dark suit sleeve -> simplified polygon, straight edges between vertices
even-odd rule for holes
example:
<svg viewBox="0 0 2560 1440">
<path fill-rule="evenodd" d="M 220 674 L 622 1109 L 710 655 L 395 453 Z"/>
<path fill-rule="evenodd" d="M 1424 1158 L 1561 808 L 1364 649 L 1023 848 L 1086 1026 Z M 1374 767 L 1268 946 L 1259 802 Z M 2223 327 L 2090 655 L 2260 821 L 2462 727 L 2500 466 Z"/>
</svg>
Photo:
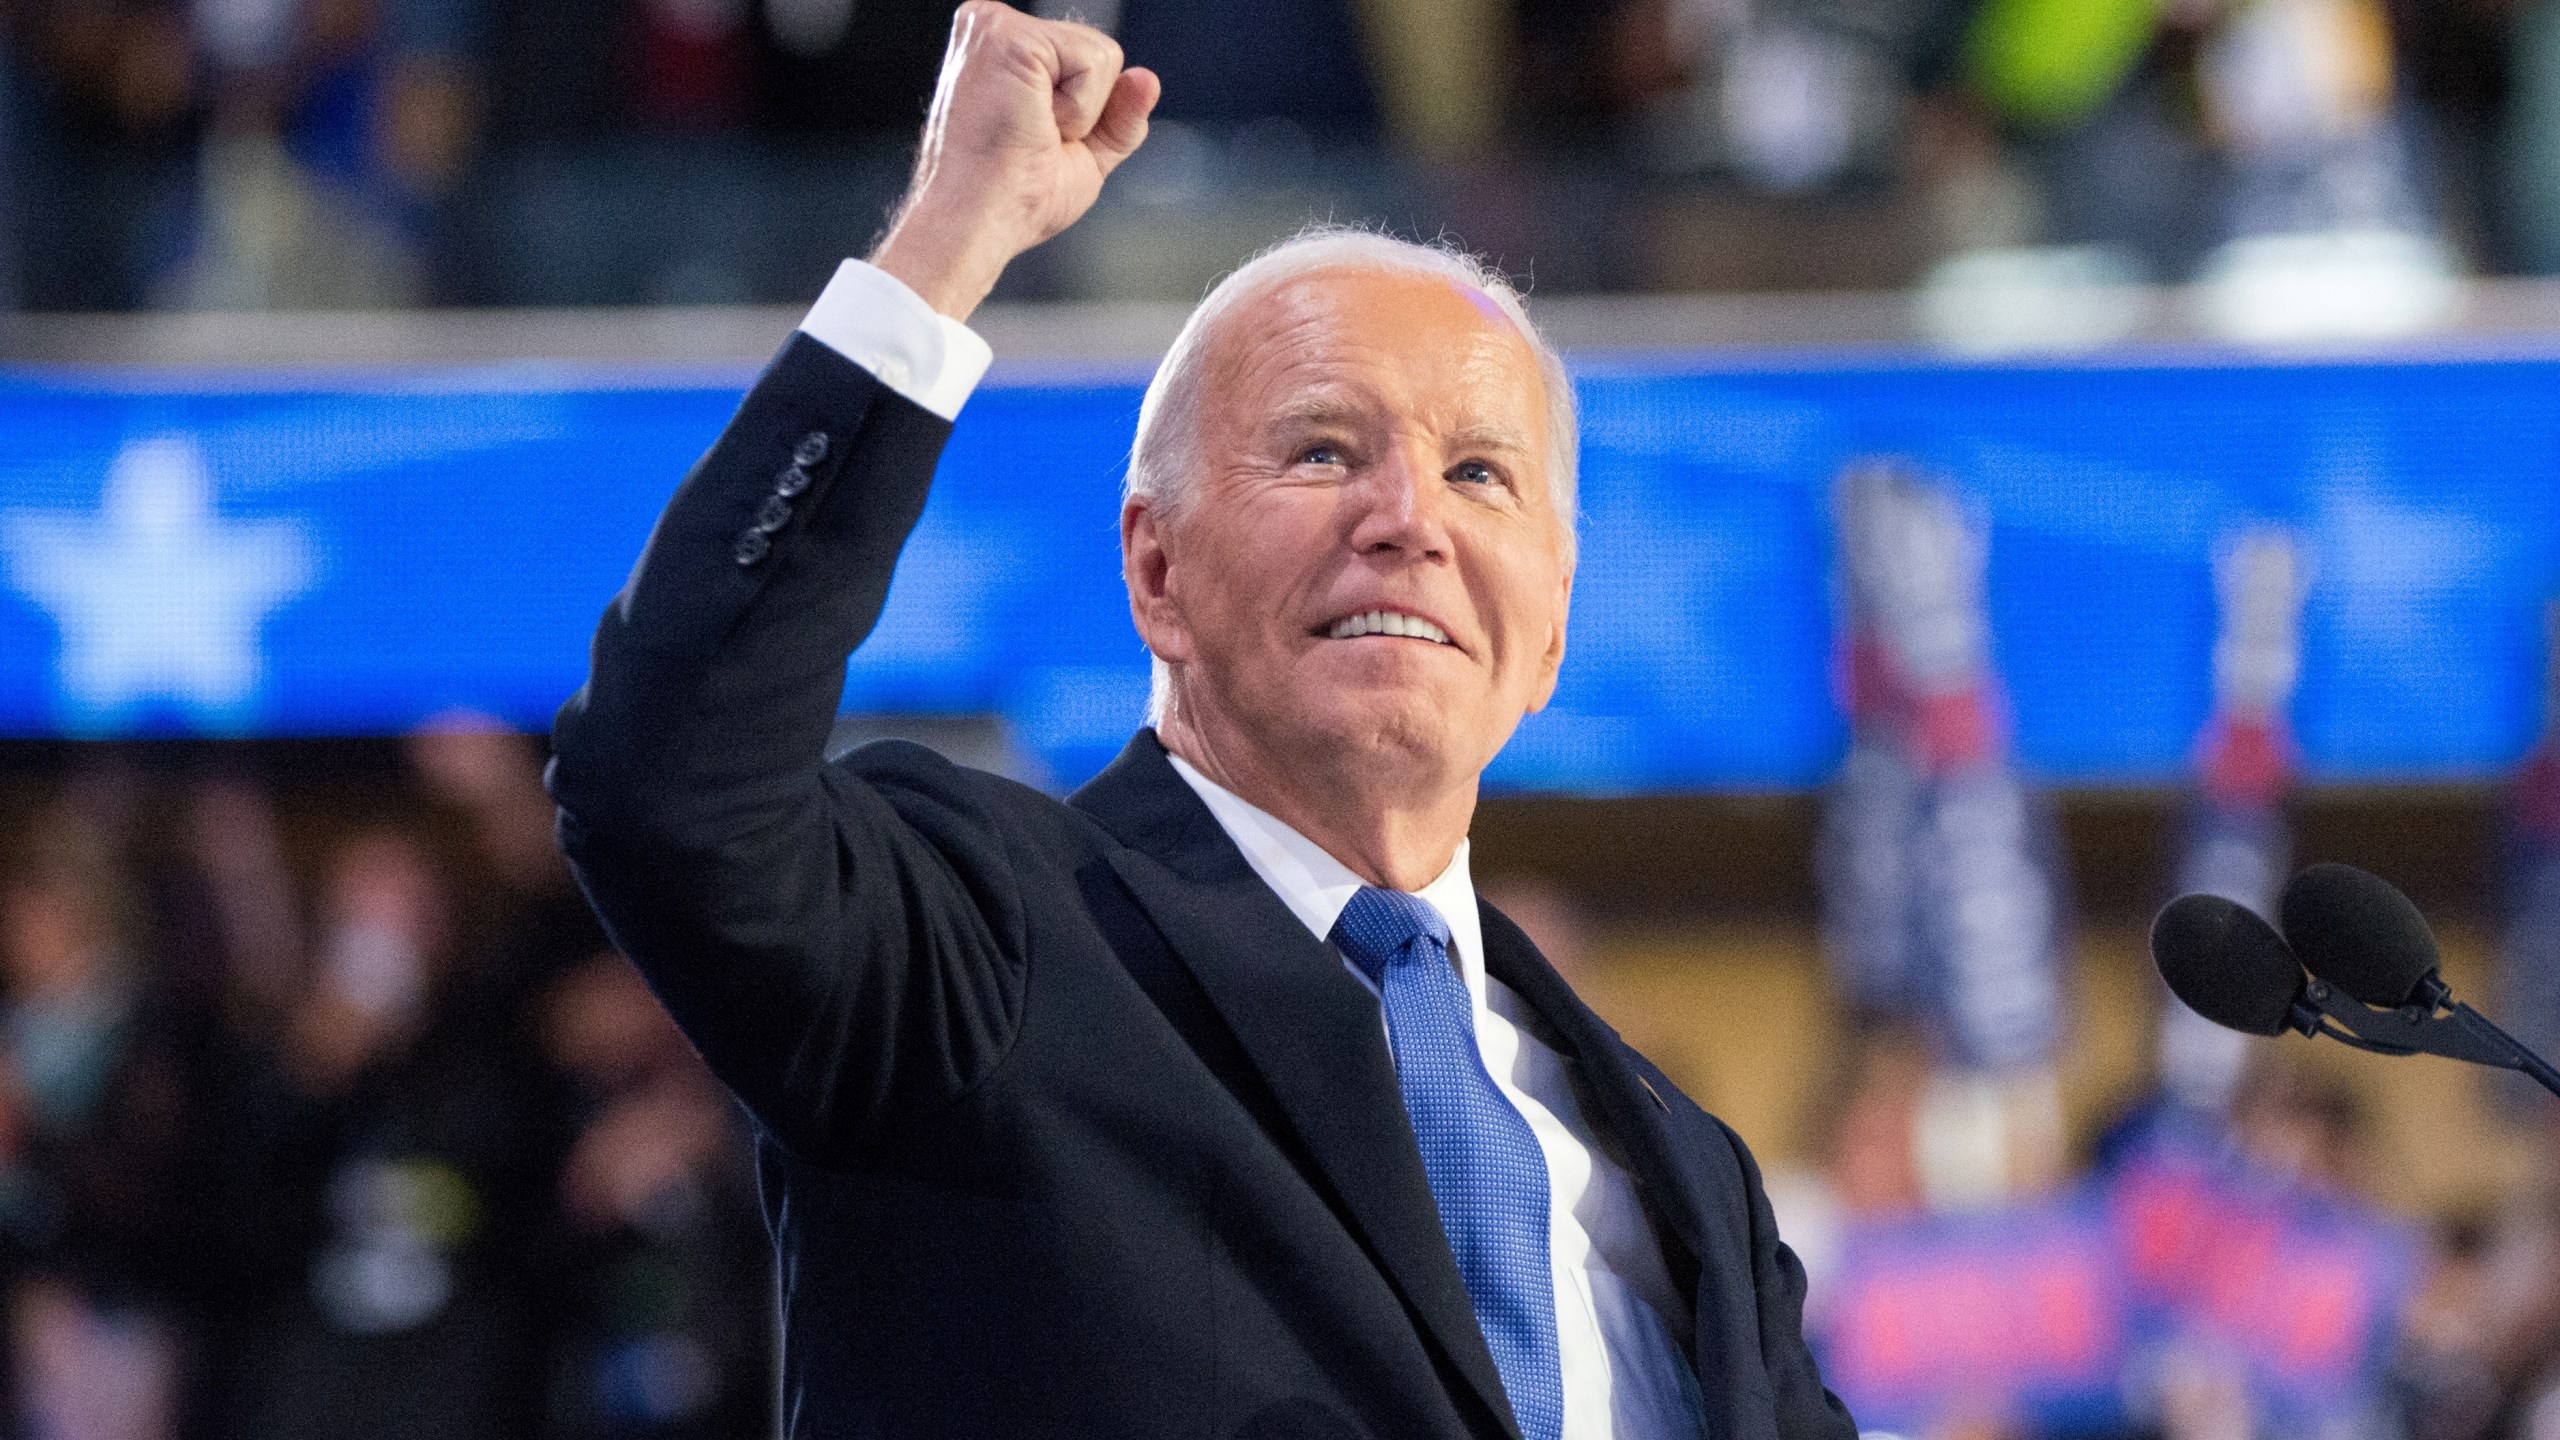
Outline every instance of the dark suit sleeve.
<svg viewBox="0 0 2560 1440">
<path fill-rule="evenodd" d="M 1024 936 L 1001 833 L 976 804 L 969 776 L 915 747 L 875 747 L 850 764 L 823 763 L 849 655 L 877 622 L 898 553 L 919 515 L 949 426 L 810 337 L 797 334 L 758 380 L 717 442 L 680 485 L 595 635 L 589 680 L 558 714 L 550 779 L 562 846 L 613 938 L 638 965 L 709 1064 L 785 1144 L 820 1162 L 947 1106 L 1001 1057 L 1019 1007 Z"/>
<path fill-rule="evenodd" d="M 1856 1440 L 1858 1429 L 1842 1402 L 1825 1387 L 1802 1331 L 1802 1314 L 1807 1282 L 1803 1266 L 1791 1249 L 1782 1242 L 1758 1166 L 1740 1136 L 1719 1122 L 1746 1180 L 1752 1267 L 1757 1300 L 1763 1366 L 1771 1384 L 1778 1434 L 1788 1440 Z"/>
</svg>

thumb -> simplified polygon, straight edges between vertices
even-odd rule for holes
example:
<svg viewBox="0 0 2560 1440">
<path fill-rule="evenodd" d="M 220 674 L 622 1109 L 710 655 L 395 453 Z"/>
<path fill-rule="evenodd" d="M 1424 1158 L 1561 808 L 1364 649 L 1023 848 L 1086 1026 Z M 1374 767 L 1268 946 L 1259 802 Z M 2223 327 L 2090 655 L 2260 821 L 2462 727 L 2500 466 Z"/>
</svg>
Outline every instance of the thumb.
<svg viewBox="0 0 2560 1440">
<path fill-rule="evenodd" d="M 1140 146 L 1148 131 L 1148 117 L 1161 95 L 1161 81 L 1151 70 L 1132 66 L 1118 76 L 1102 112 L 1084 140 L 1106 175 Z"/>
</svg>

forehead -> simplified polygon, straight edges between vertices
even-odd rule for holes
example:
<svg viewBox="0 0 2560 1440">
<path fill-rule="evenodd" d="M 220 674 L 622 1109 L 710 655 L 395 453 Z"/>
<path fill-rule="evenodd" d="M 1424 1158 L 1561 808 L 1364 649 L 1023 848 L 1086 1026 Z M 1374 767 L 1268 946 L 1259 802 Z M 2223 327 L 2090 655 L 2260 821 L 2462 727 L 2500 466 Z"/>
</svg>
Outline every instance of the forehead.
<svg viewBox="0 0 2560 1440">
<path fill-rule="evenodd" d="M 1425 419 L 1509 417 L 1543 435 L 1544 379 L 1537 354 L 1509 317 L 1484 292 L 1453 278 L 1391 271 L 1325 269 L 1284 278 L 1242 300 L 1213 334 L 1206 374 L 1228 404 L 1266 413 L 1311 391 L 1339 392 L 1344 400 L 1378 402 Z"/>
</svg>

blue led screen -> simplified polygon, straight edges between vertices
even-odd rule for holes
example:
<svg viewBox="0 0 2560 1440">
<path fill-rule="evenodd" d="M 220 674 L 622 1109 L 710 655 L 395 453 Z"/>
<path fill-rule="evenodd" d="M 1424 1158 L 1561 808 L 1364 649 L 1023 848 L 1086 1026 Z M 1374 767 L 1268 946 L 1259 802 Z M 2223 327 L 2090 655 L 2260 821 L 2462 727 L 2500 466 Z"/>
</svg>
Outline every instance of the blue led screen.
<svg viewBox="0 0 2560 1440">
<path fill-rule="evenodd" d="M 1524 725 L 1492 777 L 1503 787 L 1592 790 L 1796 787 L 1822 780 L 1846 738 L 1835 698 L 1830 487 L 1851 457 L 1903 455 L 1954 486 L 1988 528 L 1991 625 L 2025 764 L 2068 784 L 2173 780 L 2209 703 L 2215 543 L 2247 523 L 2286 522 L 2303 535 L 2313 565 L 2296 727 L 2314 780 L 2482 777 L 2512 762 L 2539 729 L 2542 611 L 2560 573 L 2560 363 L 2537 360 L 2257 363 L 2198 358 L 2034 367 L 1871 356 L 1582 358 L 1584 539 L 1570 650 L 1556 704 Z M 0 374 L 0 734 L 317 734 L 399 730 L 441 710 L 468 706 L 537 728 L 582 675 L 587 636 L 669 492 L 723 423 L 747 376 L 518 367 L 319 376 L 21 371 Z M 1135 380 L 1008 382 L 1000 376 L 969 403 L 879 629 L 852 667 L 848 710 L 998 712 L 1063 785 L 1106 761 L 1141 717 L 1147 664 L 1127 620 L 1116 564 L 1116 492 L 1139 393 Z"/>
</svg>

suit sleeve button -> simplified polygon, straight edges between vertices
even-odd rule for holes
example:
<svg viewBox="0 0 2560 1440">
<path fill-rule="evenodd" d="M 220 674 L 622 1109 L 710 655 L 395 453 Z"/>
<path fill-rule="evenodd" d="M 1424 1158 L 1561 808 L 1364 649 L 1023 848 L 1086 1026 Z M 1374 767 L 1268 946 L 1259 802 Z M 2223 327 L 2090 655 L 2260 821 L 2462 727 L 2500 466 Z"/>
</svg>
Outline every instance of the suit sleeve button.
<svg viewBox="0 0 2560 1440">
<path fill-rule="evenodd" d="M 736 563 L 743 567 L 753 566 L 765 558 L 770 552 L 771 542 L 767 534 L 761 530 L 750 528 L 739 535 L 733 552 Z"/>
<path fill-rule="evenodd" d="M 805 469 L 795 464 L 782 469 L 775 478 L 774 493 L 787 499 L 795 497 L 806 491 L 812 480 L 812 475 Z"/>
<path fill-rule="evenodd" d="M 821 463 L 830 452 L 830 438 L 824 431 L 812 431 L 800 440 L 793 453 L 794 464 L 805 469 Z"/>
<path fill-rule="evenodd" d="M 758 513 L 755 522 L 755 531 L 768 535 L 778 531 L 790 520 L 792 508 L 787 499 L 777 495 L 767 497 Z"/>
</svg>

